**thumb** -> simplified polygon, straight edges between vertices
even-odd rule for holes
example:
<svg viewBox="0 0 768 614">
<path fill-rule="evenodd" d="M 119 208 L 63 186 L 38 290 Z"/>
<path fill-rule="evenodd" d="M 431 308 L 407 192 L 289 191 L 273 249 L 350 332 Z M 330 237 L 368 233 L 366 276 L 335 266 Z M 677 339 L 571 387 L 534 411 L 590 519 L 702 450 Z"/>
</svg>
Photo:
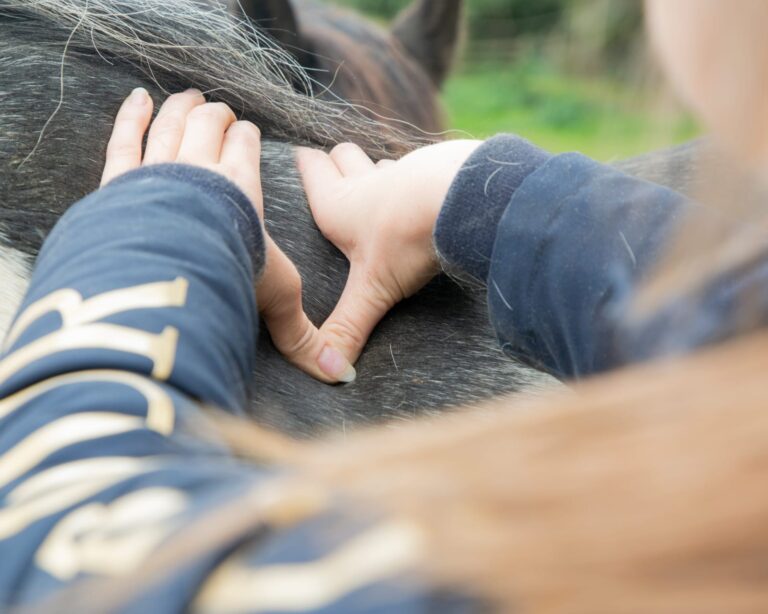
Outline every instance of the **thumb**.
<svg viewBox="0 0 768 614">
<path fill-rule="evenodd" d="M 337 305 L 320 329 L 325 338 L 335 347 L 339 349 L 352 364 L 357 360 L 374 328 L 392 307 L 397 302 L 382 284 L 376 283 L 360 264 L 356 267 L 353 263 L 346 285 Z"/>
<path fill-rule="evenodd" d="M 339 351 L 334 348 L 309 319 L 303 310 L 301 278 L 295 266 L 285 254 L 279 249 L 272 239 L 267 236 L 267 264 L 264 274 L 257 287 L 257 300 L 262 317 L 274 344 L 280 353 L 290 362 L 317 379 L 326 383 L 353 382 L 356 376 L 355 370 Z"/>
</svg>

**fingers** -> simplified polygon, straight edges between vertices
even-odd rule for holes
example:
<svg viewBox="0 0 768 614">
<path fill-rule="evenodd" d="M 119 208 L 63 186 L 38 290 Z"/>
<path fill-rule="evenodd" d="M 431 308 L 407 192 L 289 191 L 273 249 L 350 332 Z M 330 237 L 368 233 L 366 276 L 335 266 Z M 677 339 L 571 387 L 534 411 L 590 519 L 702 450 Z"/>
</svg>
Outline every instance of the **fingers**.
<svg viewBox="0 0 768 614">
<path fill-rule="evenodd" d="M 301 292 L 301 280 L 298 272 L 293 264 L 277 246 L 272 239 L 267 236 L 267 266 L 257 288 L 257 299 L 262 316 L 277 349 L 288 360 L 317 379 L 328 383 L 349 382 L 354 381 L 356 374 L 355 370 L 339 351 L 330 346 L 325 339 L 304 313 Z"/>
<path fill-rule="evenodd" d="M 177 161 L 200 166 L 212 165 L 219 162 L 225 134 L 230 125 L 237 120 L 233 112 L 225 103 L 205 103 L 192 109 L 188 115 L 184 132 L 177 157 Z"/>
<path fill-rule="evenodd" d="M 297 167 L 301 176 L 308 203 L 313 216 L 322 230 L 325 224 L 324 207 L 328 200 L 328 193 L 332 191 L 329 187 L 345 179 L 329 155 L 322 151 L 303 147 L 297 147 L 296 152 Z"/>
<path fill-rule="evenodd" d="M 136 88 L 122 105 L 116 117 L 111 137 L 108 144 L 105 166 L 100 185 L 104 185 L 114 178 L 128 171 L 140 167 L 142 159 L 142 140 L 152 115 L 152 101 L 147 91 L 142 88 Z"/>
<path fill-rule="evenodd" d="M 343 143 L 334 147 L 330 153 L 330 157 L 342 174 L 347 177 L 358 176 L 369 172 L 375 168 L 375 164 L 360 147 L 352 143 Z"/>
<path fill-rule="evenodd" d="M 373 175 L 377 167 L 359 147 L 351 144 L 338 145 L 329 155 L 321 151 L 302 148 L 297 149 L 297 165 L 303 181 L 312 214 L 323 235 L 345 254 L 352 264 L 346 286 L 338 304 L 320 330 L 331 346 L 338 349 L 352 364 L 356 361 L 373 329 L 380 320 L 395 303 L 392 293 L 364 273 L 363 265 L 354 263 L 351 252 L 365 242 L 361 238 L 367 236 L 371 223 L 370 217 L 356 215 L 348 206 L 349 202 L 364 205 L 370 199 L 364 184 L 361 194 L 355 190 L 367 180 L 363 175 Z M 377 168 L 384 168 L 393 162 L 379 164 Z M 376 196 L 381 197 L 380 187 Z"/>
<path fill-rule="evenodd" d="M 163 103 L 150 129 L 144 159 L 144 164 L 154 164 L 172 162 L 176 159 L 182 140 L 188 115 L 194 108 L 203 104 L 205 100 L 201 92 L 195 89 L 190 89 L 184 92 L 172 95 Z"/>
<path fill-rule="evenodd" d="M 322 151 L 303 147 L 296 147 L 296 154 L 297 167 L 301 175 L 305 191 L 311 207 L 313 200 L 319 200 L 328 184 L 336 182 L 344 178 L 341 172 L 329 155 Z"/>
<path fill-rule="evenodd" d="M 249 198 L 259 214 L 263 218 L 263 203 L 259 168 L 261 148 L 260 131 L 253 123 L 245 121 L 238 121 L 230 125 L 226 133 L 221 154 L 221 164 L 228 169 L 230 177 Z"/>
<path fill-rule="evenodd" d="M 351 363 L 356 362 L 374 328 L 396 302 L 383 287 L 374 285 L 368 276 L 361 270 L 361 266 L 353 264 L 346 285 L 337 305 L 329 317 L 323 324 L 320 329 L 326 339 L 333 347 L 338 348 Z"/>
</svg>

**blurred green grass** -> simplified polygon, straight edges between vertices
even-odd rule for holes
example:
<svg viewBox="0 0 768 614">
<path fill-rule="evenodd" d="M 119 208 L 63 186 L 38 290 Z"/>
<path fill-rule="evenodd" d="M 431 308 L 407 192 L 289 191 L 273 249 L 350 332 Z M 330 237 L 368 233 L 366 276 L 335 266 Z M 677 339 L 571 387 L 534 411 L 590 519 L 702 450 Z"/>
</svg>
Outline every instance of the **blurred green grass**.
<svg viewBox="0 0 768 614">
<path fill-rule="evenodd" d="M 652 93 L 641 94 L 618 81 L 565 74 L 544 61 L 533 58 L 507 65 L 497 62 L 474 62 L 461 68 L 445 85 L 443 100 L 451 128 L 463 131 L 476 138 L 485 138 L 499 132 L 514 132 L 553 152 L 580 151 L 594 158 L 605 161 L 634 155 L 682 142 L 696 136 L 699 132 L 696 123 L 686 114 L 677 110 L 661 112 L 653 107 Z"/>
</svg>

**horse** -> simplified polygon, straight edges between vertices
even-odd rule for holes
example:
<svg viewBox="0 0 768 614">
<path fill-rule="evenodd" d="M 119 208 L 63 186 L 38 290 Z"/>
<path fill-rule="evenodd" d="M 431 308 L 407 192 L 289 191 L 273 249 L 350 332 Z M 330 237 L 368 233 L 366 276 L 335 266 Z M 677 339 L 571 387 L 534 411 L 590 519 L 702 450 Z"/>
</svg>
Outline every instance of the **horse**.
<svg viewBox="0 0 768 614">
<path fill-rule="evenodd" d="M 345 103 L 308 96 L 303 91 L 313 85 L 294 57 L 245 17 L 233 16 L 232 7 L 181 0 L 75 0 L 0 0 L 0 174 L 0 332 L 5 330 L 23 294 L 35 256 L 46 234 L 69 205 L 98 187 L 107 139 L 115 113 L 125 94 L 138 85 L 146 87 L 157 101 L 169 93 L 193 86 L 230 105 L 242 117 L 259 125 L 264 136 L 262 178 L 267 229 L 302 274 L 305 311 L 316 324 L 324 321 L 339 297 L 349 269 L 345 258 L 321 236 L 312 219 L 294 162 L 294 144 L 327 148 L 349 139 L 360 144 L 373 159 L 392 158 L 430 141 L 426 136 L 372 120 Z M 415 296 L 397 306 L 378 326 L 357 364 L 358 378 L 352 385 L 326 386 L 291 366 L 274 349 L 267 334 L 260 335 L 249 415 L 261 424 L 301 438 L 354 426 L 413 418 L 515 392 L 533 393 L 559 385 L 554 379 L 503 355 L 488 320 L 486 290 L 441 275 Z M 695 145 L 673 154 L 663 153 L 629 165 L 635 173 L 654 172 L 671 156 L 682 156 L 692 168 Z M 410 15 L 444 3 L 424 0 L 407 10 Z M 664 178 L 670 184 L 685 183 L 686 173 L 676 172 Z M 400 32 L 414 31 L 413 21 L 401 21 Z"/>
</svg>

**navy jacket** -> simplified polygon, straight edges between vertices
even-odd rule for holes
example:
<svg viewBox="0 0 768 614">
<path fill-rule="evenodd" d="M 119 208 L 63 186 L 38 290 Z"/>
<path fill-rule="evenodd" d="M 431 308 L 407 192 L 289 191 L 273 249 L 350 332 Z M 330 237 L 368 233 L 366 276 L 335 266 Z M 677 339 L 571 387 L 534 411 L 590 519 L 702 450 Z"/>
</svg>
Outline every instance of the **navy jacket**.
<svg viewBox="0 0 768 614">
<path fill-rule="evenodd" d="M 246 404 L 258 325 L 253 285 L 263 266 L 264 248 L 260 224 L 244 194 L 222 177 L 191 167 L 168 165 L 135 170 L 74 205 L 53 230 L 39 256 L 27 296 L 5 342 L 0 369 L 0 610 L 19 604 L 48 604 L 62 612 L 61 591 L 80 590 L 98 607 L 97 596 L 118 596 L 108 611 L 174 613 L 184 611 L 195 599 L 198 611 L 455 612 L 470 605 L 427 590 L 408 572 L 417 540 L 407 527 L 347 511 L 332 493 L 307 491 L 283 471 L 239 462 L 206 434 L 212 429 L 202 405 L 214 405 L 237 415 Z M 506 352 L 564 377 L 591 373 L 654 351 L 665 336 L 663 324 L 637 338 L 623 331 L 621 311 L 688 204 L 675 193 L 630 178 L 575 154 L 553 157 L 514 137 L 497 137 L 479 149 L 455 181 L 434 233 L 437 246 L 448 267 L 489 284 L 490 316 Z M 79 582 L 139 574 L 128 595 Z M 706 317 L 674 337 L 680 347 L 712 335 Z M 703 313 L 719 314 L 737 291 L 716 292 L 714 302 L 701 301 Z"/>
<path fill-rule="evenodd" d="M 768 314 L 768 269 L 763 258 L 738 271 L 729 271 L 692 290 L 680 291 L 648 314 L 629 311 L 639 287 L 648 278 L 670 240 L 689 215 L 707 218 L 709 224 L 727 224 L 722 213 L 691 202 L 672 190 L 637 179 L 576 153 L 552 156 L 519 137 L 500 135 L 483 144 L 464 165 L 450 191 L 435 230 L 435 243 L 448 271 L 487 283 L 490 318 L 506 354 L 563 379 L 586 376 L 632 362 L 689 352 L 695 348 L 731 337 L 762 323 L 766 318 L 744 318 L 746 305 L 748 314 Z"/>
</svg>

